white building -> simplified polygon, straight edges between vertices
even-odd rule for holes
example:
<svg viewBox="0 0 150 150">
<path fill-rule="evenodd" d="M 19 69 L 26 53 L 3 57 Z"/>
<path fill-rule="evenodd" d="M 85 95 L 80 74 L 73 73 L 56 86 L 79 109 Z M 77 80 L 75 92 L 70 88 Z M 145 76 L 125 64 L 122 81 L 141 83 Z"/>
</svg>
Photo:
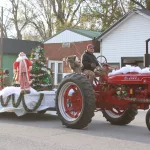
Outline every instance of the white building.
<svg viewBox="0 0 150 150">
<path fill-rule="evenodd" d="M 98 37 L 98 39 L 100 42 L 100 49 L 101 55 L 104 55 L 107 59 L 108 63 L 120 67 L 126 65 L 124 64 L 129 64 L 133 65 L 136 64 L 140 66 L 141 67 L 143 67 L 143 61 L 144 55 L 146 52 L 146 45 L 145 41 L 150 38 L 150 11 L 148 10 L 144 10 L 134 9 L 125 15 L 107 30 Z M 150 48 L 150 43 L 149 46 Z"/>
</svg>

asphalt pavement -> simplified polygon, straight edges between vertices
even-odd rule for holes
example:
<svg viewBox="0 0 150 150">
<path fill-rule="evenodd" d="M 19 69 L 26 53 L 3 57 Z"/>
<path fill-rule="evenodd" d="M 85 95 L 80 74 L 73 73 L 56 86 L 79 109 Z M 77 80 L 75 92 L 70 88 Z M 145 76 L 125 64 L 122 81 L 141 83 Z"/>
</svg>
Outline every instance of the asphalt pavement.
<svg viewBox="0 0 150 150">
<path fill-rule="evenodd" d="M 39 115 L 41 114 L 28 114 L 21 117 L 17 117 L 14 113 L 4 113 L 0 114 L 0 150 L 150 150 L 150 132 L 147 128 L 145 122 L 145 118 L 146 112 L 140 110 L 134 121 L 132 121 L 129 125 L 123 126 L 118 126 L 112 125 L 105 120 L 100 112 L 97 112 L 95 116 L 89 126 L 81 130 L 69 129 L 62 125 L 61 122 L 55 112 L 48 112 L 45 114 Z"/>
</svg>

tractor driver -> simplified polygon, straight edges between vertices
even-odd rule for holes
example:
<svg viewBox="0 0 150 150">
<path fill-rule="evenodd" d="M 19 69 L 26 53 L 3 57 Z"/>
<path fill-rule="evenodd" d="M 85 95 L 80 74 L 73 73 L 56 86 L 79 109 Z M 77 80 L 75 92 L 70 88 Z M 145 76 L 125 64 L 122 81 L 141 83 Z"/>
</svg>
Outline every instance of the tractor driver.
<svg viewBox="0 0 150 150">
<path fill-rule="evenodd" d="M 82 68 L 81 68 L 83 73 L 88 76 L 91 83 L 93 84 L 93 79 L 95 78 L 95 74 L 94 70 L 95 70 L 98 65 L 99 67 L 99 64 L 96 58 L 93 53 L 94 53 L 94 45 L 92 44 L 88 44 L 87 47 L 87 49 L 84 53 L 82 57 Z"/>
</svg>

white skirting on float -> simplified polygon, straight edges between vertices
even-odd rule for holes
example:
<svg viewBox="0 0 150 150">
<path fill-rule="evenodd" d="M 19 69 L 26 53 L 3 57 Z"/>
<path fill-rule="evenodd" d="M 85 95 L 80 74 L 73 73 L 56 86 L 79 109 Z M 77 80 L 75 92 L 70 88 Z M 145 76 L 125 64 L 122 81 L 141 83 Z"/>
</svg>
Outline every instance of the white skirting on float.
<svg viewBox="0 0 150 150">
<path fill-rule="evenodd" d="M 29 94 L 25 94 L 24 97 L 26 105 L 29 109 L 33 109 L 36 104 L 38 101 L 40 97 L 40 93 L 43 93 L 44 95 L 43 99 L 40 106 L 39 106 L 37 110 L 32 113 L 35 113 L 39 111 L 44 110 L 48 108 L 55 108 L 55 91 L 44 91 L 38 92 L 35 90 L 31 88 L 30 91 L 32 92 Z M 12 98 L 11 98 L 7 106 L 5 107 L 2 106 L 0 102 L 0 113 L 3 112 L 14 112 L 17 116 L 21 116 L 27 113 L 28 113 L 23 107 L 22 101 L 20 104 L 17 108 L 14 108 L 12 104 Z M 20 87 L 15 87 L 11 86 L 13 87 L 8 87 L 4 88 L 1 92 L 0 90 L 0 97 L 2 94 L 4 101 L 5 102 L 6 102 L 7 96 L 14 94 L 15 96 L 15 100 L 16 102 L 20 94 Z"/>
</svg>

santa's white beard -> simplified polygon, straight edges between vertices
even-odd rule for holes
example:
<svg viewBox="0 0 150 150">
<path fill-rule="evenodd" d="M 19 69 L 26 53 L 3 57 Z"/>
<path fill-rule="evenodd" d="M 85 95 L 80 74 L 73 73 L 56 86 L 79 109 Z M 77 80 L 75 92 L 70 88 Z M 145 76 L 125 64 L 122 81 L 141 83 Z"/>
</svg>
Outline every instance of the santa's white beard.
<svg viewBox="0 0 150 150">
<path fill-rule="evenodd" d="M 21 60 L 29 59 L 25 56 L 20 56 L 15 60 L 18 62 L 23 61 Z"/>
</svg>

